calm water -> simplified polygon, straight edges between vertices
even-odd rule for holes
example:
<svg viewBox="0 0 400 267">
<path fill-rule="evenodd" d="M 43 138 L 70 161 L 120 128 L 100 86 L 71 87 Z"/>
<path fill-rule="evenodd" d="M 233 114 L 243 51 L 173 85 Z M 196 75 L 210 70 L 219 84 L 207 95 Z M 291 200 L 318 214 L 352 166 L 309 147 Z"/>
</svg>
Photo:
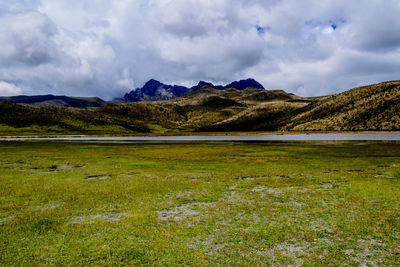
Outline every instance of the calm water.
<svg viewBox="0 0 400 267">
<path fill-rule="evenodd" d="M 214 142 L 223 141 L 244 141 L 242 142 L 251 141 L 400 141 L 400 133 L 363 133 L 361 134 L 280 134 L 239 135 L 208 135 L 186 136 L 143 136 L 121 137 L 68 137 L 46 138 L 0 138 L 0 140 L 13 141 L 45 140 L 52 141 L 120 141 L 143 142 L 151 141 L 164 142 L 195 141 L 209 141 Z"/>
</svg>

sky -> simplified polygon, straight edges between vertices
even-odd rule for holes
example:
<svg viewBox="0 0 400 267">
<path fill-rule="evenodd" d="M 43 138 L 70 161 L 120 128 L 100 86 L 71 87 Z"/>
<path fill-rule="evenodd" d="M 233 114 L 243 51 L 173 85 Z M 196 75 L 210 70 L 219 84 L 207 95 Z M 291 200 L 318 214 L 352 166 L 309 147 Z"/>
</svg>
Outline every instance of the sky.
<svg viewBox="0 0 400 267">
<path fill-rule="evenodd" d="M 201 80 L 222 84 L 245 78 L 254 78 L 267 89 L 280 89 L 303 96 L 312 96 L 336 93 L 358 86 L 389 80 L 400 80 L 400 0 L 361 0 L 357 1 L 339 0 L 116 0 L 56 0 L 0 0 L 0 95 L 39 94 L 60 94 L 72 96 L 98 96 L 107 100 L 112 99 L 143 85 L 148 80 L 153 78 L 165 83 L 192 86 Z"/>
</svg>

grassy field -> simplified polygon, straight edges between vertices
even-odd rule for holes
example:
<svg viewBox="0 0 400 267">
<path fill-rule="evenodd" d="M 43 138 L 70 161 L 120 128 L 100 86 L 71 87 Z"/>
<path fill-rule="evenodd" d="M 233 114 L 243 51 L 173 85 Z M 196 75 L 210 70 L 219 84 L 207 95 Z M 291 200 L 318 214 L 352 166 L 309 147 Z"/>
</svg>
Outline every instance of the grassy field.
<svg viewBox="0 0 400 267">
<path fill-rule="evenodd" d="M 94 144 L 23 142 L 12 143 L 1 142 L 0 150 L 0 266 L 123 265 L 289 265 L 400 265 L 400 142 L 364 143 L 355 142 L 239 143 L 132 144 Z"/>
</svg>

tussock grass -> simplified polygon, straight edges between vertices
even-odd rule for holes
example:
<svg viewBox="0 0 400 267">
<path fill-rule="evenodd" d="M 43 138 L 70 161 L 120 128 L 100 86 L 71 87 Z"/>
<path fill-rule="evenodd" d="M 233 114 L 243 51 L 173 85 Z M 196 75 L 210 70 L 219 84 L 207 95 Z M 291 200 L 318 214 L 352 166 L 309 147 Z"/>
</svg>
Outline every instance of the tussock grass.
<svg viewBox="0 0 400 267">
<path fill-rule="evenodd" d="M 99 266 L 120 265 L 300 265 L 400 265 L 400 144 L 395 142 L 363 143 L 362 147 L 357 142 L 229 143 L 139 144 L 86 144 L 26 142 L 22 143 L 0 143 L 0 266 L 39 265 L 95 265 Z"/>
</svg>

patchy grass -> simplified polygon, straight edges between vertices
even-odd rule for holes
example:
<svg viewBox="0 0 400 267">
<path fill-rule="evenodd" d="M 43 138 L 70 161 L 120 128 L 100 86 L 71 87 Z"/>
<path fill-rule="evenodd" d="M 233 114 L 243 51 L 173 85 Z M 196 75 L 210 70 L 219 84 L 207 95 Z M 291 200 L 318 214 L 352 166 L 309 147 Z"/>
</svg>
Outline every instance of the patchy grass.
<svg viewBox="0 0 400 267">
<path fill-rule="evenodd" d="M 0 266 L 41 265 L 204 265 L 332 265 L 400 265 L 400 143 L 393 142 L 359 143 L 355 142 L 235 143 L 135 144 L 98 144 L 19 142 L 2 142 L 0 148 Z"/>
<path fill-rule="evenodd" d="M 46 126 L 32 125 L 24 127 L 14 127 L 6 125 L 0 124 L 0 136 L 39 136 L 46 137 L 50 136 L 69 135 L 126 135 L 130 135 L 138 133 L 119 126 L 111 125 L 75 125 L 76 127 L 80 127 L 83 129 L 78 129 L 72 130 L 63 128 L 59 126 Z"/>
</svg>

